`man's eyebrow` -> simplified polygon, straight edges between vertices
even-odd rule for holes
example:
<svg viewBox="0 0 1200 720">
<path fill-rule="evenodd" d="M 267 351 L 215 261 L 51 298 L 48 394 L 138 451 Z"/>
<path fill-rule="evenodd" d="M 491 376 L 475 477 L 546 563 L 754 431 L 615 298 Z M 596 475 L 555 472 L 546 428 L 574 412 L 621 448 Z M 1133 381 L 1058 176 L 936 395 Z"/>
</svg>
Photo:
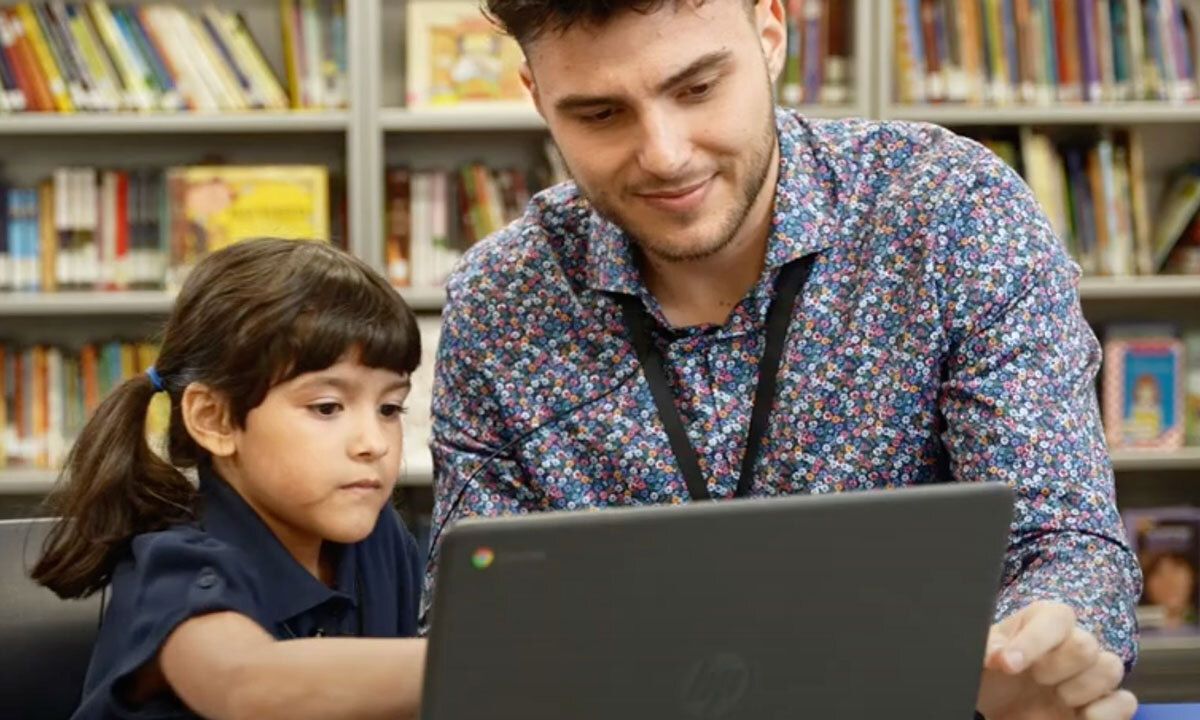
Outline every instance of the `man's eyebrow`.
<svg viewBox="0 0 1200 720">
<path fill-rule="evenodd" d="M 732 51 L 723 50 L 712 52 L 702 56 L 658 85 L 655 90 L 661 94 L 684 82 L 694 76 L 727 63 L 732 59 Z M 590 95 L 570 94 L 555 102 L 555 108 L 559 111 L 563 112 L 616 103 L 620 99 L 616 96 L 600 95 Z"/>
<path fill-rule="evenodd" d="M 658 85 L 657 91 L 661 93 L 669 90 L 694 76 L 728 63 L 732 58 L 732 52 L 728 50 L 721 50 L 708 53 L 702 56 Z"/>
</svg>

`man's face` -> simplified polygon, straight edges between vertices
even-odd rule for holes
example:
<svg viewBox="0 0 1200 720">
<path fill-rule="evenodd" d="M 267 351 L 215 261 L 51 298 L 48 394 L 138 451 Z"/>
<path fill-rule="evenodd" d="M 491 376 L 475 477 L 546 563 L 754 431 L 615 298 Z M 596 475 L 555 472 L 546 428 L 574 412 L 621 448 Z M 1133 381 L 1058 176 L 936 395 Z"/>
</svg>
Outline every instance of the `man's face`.
<svg viewBox="0 0 1200 720">
<path fill-rule="evenodd" d="M 529 72 L 526 77 L 576 183 L 599 211 L 622 228 L 646 251 L 670 262 L 710 257 L 730 243 L 759 195 L 775 190 L 766 184 L 777 161 L 771 84 L 782 62 L 786 39 L 778 0 L 761 0 L 752 9 L 745 0 L 709 0 L 701 4 L 667 2 L 654 13 L 623 12 L 600 27 L 579 23 L 564 33 L 547 32 L 527 45 Z"/>
</svg>

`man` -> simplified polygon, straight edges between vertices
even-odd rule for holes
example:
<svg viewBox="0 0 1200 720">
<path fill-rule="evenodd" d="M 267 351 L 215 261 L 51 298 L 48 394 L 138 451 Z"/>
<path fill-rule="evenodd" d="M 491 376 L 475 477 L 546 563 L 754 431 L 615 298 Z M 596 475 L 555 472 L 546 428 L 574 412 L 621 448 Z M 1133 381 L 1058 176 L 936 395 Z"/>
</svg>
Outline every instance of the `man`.
<svg viewBox="0 0 1200 720">
<path fill-rule="evenodd" d="M 989 720 L 1029 718 L 1129 719 L 1137 701 L 1118 686 L 1136 651 L 1133 611 L 1141 576 L 1123 540 L 1092 386 L 1099 359 L 1098 344 L 1082 317 L 1076 291 L 1078 275 L 1020 178 L 980 146 L 931 125 L 807 120 L 773 106 L 771 87 L 784 62 L 786 34 L 781 0 L 488 0 L 488 11 L 522 44 L 528 62 L 522 74 L 575 180 L 537 196 L 523 219 L 474 248 L 449 283 L 434 401 L 435 535 L 457 517 L 753 495 L 832 492 L 948 481 L 1005 481 L 1017 489 L 1017 508 L 977 706 Z M 775 388 L 759 386 L 772 310 L 782 305 L 784 328 Z M 748 443 L 755 401 L 765 394 L 767 421 Z M 794 304 L 785 297 L 788 284 L 800 286 Z M 747 447 L 758 454 L 742 477 Z"/>
</svg>

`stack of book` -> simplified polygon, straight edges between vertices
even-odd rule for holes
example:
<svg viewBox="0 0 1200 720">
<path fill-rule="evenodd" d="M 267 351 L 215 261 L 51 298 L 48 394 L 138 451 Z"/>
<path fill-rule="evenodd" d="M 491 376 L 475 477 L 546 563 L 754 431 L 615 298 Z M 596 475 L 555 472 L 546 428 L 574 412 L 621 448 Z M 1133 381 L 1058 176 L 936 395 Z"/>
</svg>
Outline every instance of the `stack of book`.
<svg viewBox="0 0 1200 720">
<path fill-rule="evenodd" d="M 146 342 L 114 341 L 87 344 L 71 349 L 41 345 L 22 347 L 0 342 L 0 466 L 27 467 L 53 469 L 60 467 L 71 444 L 86 420 L 110 391 L 126 380 L 145 371 L 157 359 L 158 347 Z M 148 416 L 148 434 L 152 440 L 165 434 L 169 410 L 165 395 L 158 395 L 152 403 Z"/>
<path fill-rule="evenodd" d="M 286 52 L 287 92 L 276 75 L 240 12 L 211 6 L 185 8 L 169 3 L 119 5 L 98 0 L 86 3 L 22 2 L 0 12 L 0 112 L 155 111 L 206 111 L 281 110 L 289 108 L 345 107 L 347 100 L 344 0 L 280 0 L 281 28 Z"/>
<path fill-rule="evenodd" d="M 35 188 L 0 187 L 0 290 L 31 292 L 82 290 L 177 289 L 191 266 L 206 253 L 244 239 L 269 236 L 330 240 L 330 182 L 326 167 L 291 165 L 285 166 L 191 166 L 163 169 L 103 169 L 92 167 L 61 168 Z M 344 199 L 336 195 L 333 204 L 336 225 L 344 225 Z"/>
<path fill-rule="evenodd" d="M 397 287 L 434 287 L 442 285 L 464 252 L 480 240 L 501 229 L 522 215 L 532 193 L 542 187 L 564 180 L 566 172 L 555 149 L 548 143 L 545 165 L 531 172 L 516 168 L 493 168 L 481 163 L 472 163 L 453 170 L 416 170 L 405 167 L 391 167 L 386 172 L 386 214 L 385 265 L 390 281 Z"/>
<path fill-rule="evenodd" d="M 852 39 L 854 0 L 787 0 L 787 59 L 780 86 L 780 98 L 785 104 L 797 105 L 806 103 L 836 105 L 851 102 L 851 73 Z"/>
<path fill-rule="evenodd" d="M 1200 273 L 1200 164 L 1179 168 L 1169 179 L 1167 195 L 1159 199 L 1147 196 L 1143 129 L 1136 128 L 1125 131 L 1101 130 L 1093 140 L 1059 140 L 1024 126 L 1017 142 L 987 138 L 982 141 L 1023 175 L 1069 253 L 1088 275 L 1115 276 Z"/>
<path fill-rule="evenodd" d="M 1188 101 L 1199 97 L 1196 65 L 1200 8 L 1191 0 L 894 0 L 896 100 L 902 103 L 949 102 L 980 104 L 1051 104 L 1059 102 Z"/>
</svg>

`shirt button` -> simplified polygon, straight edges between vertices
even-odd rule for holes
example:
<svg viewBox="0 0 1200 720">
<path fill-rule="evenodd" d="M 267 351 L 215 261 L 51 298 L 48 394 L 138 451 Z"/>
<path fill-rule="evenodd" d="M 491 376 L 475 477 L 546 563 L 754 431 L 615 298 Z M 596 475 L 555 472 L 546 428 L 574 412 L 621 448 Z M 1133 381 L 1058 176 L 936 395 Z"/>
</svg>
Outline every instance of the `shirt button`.
<svg viewBox="0 0 1200 720">
<path fill-rule="evenodd" d="M 201 574 L 197 581 L 197 585 L 202 588 L 207 589 L 212 588 L 217 582 L 217 577 L 214 571 L 210 568 L 206 568 Z"/>
</svg>

